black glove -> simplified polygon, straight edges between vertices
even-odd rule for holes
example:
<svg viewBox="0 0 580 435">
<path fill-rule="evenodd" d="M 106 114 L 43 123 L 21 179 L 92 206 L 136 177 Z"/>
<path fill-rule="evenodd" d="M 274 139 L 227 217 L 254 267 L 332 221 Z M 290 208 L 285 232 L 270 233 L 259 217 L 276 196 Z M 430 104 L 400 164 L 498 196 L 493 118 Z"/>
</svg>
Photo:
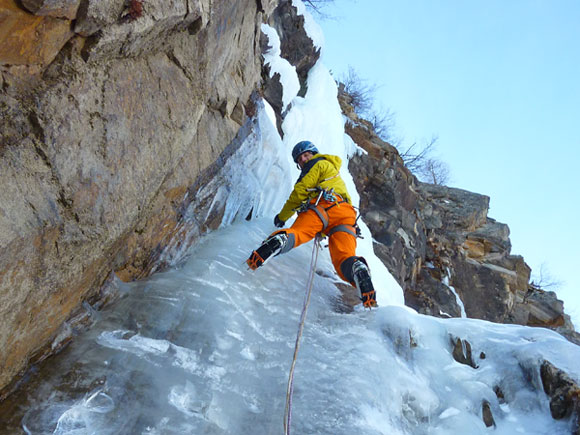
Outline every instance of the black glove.
<svg viewBox="0 0 580 435">
<path fill-rule="evenodd" d="M 280 228 L 284 227 L 285 223 L 285 221 L 282 221 L 277 214 L 274 219 L 274 225 L 279 228 Z"/>
</svg>

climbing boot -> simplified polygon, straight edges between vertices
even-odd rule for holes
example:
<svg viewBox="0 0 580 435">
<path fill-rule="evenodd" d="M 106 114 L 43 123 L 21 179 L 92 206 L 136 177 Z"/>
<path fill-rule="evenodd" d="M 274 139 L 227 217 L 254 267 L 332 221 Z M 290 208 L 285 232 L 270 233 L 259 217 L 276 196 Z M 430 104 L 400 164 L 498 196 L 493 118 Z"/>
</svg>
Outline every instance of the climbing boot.
<svg viewBox="0 0 580 435">
<path fill-rule="evenodd" d="M 352 272 L 354 280 L 364 307 L 372 308 L 378 306 L 376 300 L 376 293 L 373 286 L 369 270 L 366 264 L 362 260 L 357 260 L 353 263 Z"/>
<path fill-rule="evenodd" d="M 287 234 L 283 232 L 271 236 L 263 242 L 261 246 L 257 250 L 253 251 L 251 255 L 246 262 L 251 270 L 255 270 L 260 267 L 270 258 L 278 254 L 287 242 L 288 238 Z"/>
</svg>

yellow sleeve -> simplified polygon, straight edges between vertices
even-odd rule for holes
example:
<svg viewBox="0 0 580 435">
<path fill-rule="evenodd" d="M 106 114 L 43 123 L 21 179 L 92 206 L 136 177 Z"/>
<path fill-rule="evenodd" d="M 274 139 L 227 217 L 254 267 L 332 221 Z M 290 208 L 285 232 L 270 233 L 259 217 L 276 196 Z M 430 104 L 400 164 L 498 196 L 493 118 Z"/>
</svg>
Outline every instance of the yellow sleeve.
<svg viewBox="0 0 580 435">
<path fill-rule="evenodd" d="M 283 221 L 286 221 L 294 215 L 294 210 L 310 197 L 314 196 L 315 192 L 308 191 L 307 189 L 315 188 L 318 184 L 322 167 L 323 160 L 315 164 L 302 179 L 295 184 L 294 188 L 282 209 L 278 215 L 279 219 Z"/>
</svg>

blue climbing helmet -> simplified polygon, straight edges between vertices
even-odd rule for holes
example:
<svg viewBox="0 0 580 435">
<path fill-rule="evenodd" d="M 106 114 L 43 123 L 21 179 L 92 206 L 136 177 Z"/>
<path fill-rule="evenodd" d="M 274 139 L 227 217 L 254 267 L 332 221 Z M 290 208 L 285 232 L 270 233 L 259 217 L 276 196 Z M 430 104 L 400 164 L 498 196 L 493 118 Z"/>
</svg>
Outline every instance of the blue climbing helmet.
<svg viewBox="0 0 580 435">
<path fill-rule="evenodd" d="M 292 151 L 292 156 L 295 163 L 297 163 L 298 157 L 302 154 L 306 152 L 311 152 L 314 154 L 318 154 L 319 152 L 315 145 L 312 142 L 308 141 L 301 141 L 295 145 Z"/>
</svg>

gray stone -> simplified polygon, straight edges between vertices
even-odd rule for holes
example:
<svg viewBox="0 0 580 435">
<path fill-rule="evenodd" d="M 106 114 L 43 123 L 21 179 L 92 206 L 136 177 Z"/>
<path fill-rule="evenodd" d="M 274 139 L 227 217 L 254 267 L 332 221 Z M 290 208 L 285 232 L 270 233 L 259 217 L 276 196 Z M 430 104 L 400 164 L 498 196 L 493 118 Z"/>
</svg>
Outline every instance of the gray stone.
<svg viewBox="0 0 580 435">
<path fill-rule="evenodd" d="M 304 28 L 304 17 L 297 14 L 297 10 L 289 0 L 282 0 L 273 11 L 267 23 L 274 28 L 280 38 L 281 48 L 281 57 L 287 60 L 296 70 L 301 87 L 298 95 L 304 96 L 306 92 L 306 81 L 308 72 L 320 57 L 320 50 L 316 48 Z M 273 108 L 275 113 L 278 132 L 283 136 L 283 132 L 281 127 L 285 112 L 282 99 L 282 86 L 280 82 L 280 76 L 277 72 L 270 77 L 270 68 L 267 64 L 262 71 L 263 93 L 264 97 Z M 262 34 L 260 40 L 261 53 L 265 53 L 271 48 L 267 36 Z"/>
<path fill-rule="evenodd" d="M 543 361 L 540 368 L 540 373 L 543 389 L 550 399 L 550 410 L 551 414 L 554 419 L 561 419 L 573 416 L 573 421 L 572 434 L 580 433 L 580 388 L 577 383 L 561 370 L 548 361 Z"/>
<path fill-rule="evenodd" d="M 88 0 L 82 2 L 77 14 L 77 20 L 75 25 L 74 32 L 86 37 L 92 35 L 98 31 L 107 27 L 117 22 L 120 18 L 122 13 L 125 8 L 125 0 Z"/>
<path fill-rule="evenodd" d="M 244 107 L 259 84 L 261 63 L 258 41 L 262 19 L 254 0 L 238 0 L 230 2 L 151 0 L 143 3 L 143 17 L 124 21 L 125 1 L 88 0 L 79 13 L 78 30 L 90 38 L 76 37 L 38 77 L 15 76 L 11 70 L 1 69 L 5 86 L 0 96 L 0 184 L 0 313 L 2 320 L 0 327 L 0 390 L 6 391 L 8 384 L 30 363 L 44 358 L 69 339 L 68 330 L 60 328 L 67 319 L 86 317 L 76 315 L 85 300 L 95 304 L 107 297 L 101 291 L 114 271 L 123 281 L 140 278 L 163 266 L 160 254 L 165 246 L 184 234 L 189 234 L 184 244 L 192 244 L 201 233 L 218 226 L 223 208 L 207 209 L 212 190 L 201 191 L 200 186 L 210 184 L 218 166 L 230 155 L 241 126 L 246 124 Z M 184 209 L 201 215 L 196 221 L 184 220 Z M 272 2 L 261 2 L 263 10 L 273 10 Z"/>
<path fill-rule="evenodd" d="M 456 258 L 453 261 L 453 272 L 451 283 L 461 297 L 468 317 L 495 321 L 500 323 L 505 321 L 513 306 L 514 300 L 514 295 L 510 288 L 510 283 L 515 282 L 516 278 L 515 273 L 510 275 L 507 269 L 505 274 L 499 270 L 483 266 L 477 262 L 467 259 Z"/>
<path fill-rule="evenodd" d="M 494 427 L 496 426 L 491 409 L 490 403 L 486 400 L 482 400 L 482 418 L 486 427 Z"/>
<path fill-rule="evenodd" d="M 475 369 L 479 368 L 478 367 L 473 360 L 471 344 L 466 340 L 462 340 L 461 338 L 457 338 L 451 337 L 451 342 L 453 346 L 452 354 L 454 359 L 458 362 L 462 364 L 467 365 Z"/>
<path fill-rule="evenodd" d="M 307 88 L 306 80 L 309 71 L 320 57 L 320 49 L 316 48 L 304 28 L 304 17 L 297 14 L 297 10 L 290 0 L 281 0 L 278 6 L 273 12 L 268 22 L 271 26 L 275 28 L 281 40 L 281 57 L 287 60 L 291 65 L 295 66 L 301 87 L 298 95 L 305 96 Z"/>
<path fill-rule="evenodd" d="M 419 183 L 419 191 L 425 200 L 436 206 L 445 217 L 444 222 L 447 227 L 470 231 L 474 231 L 487 223 L 487 214 L 489 207 L 489 197 L 457 188 L 451 188 L 444 186 Z"/>
<path fill-rule="evenodd" d="M 437 269 L 430 270 L 426 268 L 422 268 L 419 273 L 415 286 L 407 288 L 405 292 L 405 304 L 415 309 L 419 312 L 423 314 L 446 318 L 451 317 L 461 317 L 461 309 L 457 303 L 455 295 L 448 286 L 442 283 L 440 276 L 436 277 Z M 429 290 L 427 292 L 420 289 Z"/>
<path fill-rule="evenodd" d="M 77 11 L 81 2 L 80 0 L 21 0 L 23 6 L 35 15 L 44 16 L 49 16 L 61 18 L 66 18 L 71 20 L 75 19 Z"/>
<path fill-rule="evenodd" d="M 199 23 L 197 31 L 206 26 L 209 20 L 209 15 L 203 12 L 217 9 L 234 13 L 234 9 L 238 3 L 233 3 L 228 9 L 219 3 L 212 9 L 207 6 L 202 5 L 201 0 L 175 0 L 171 1 L 151 0 L 143 3 L 141 15 L 137 18 L 133 18 L 130 9 L 125 8 L 125 3 L 114 0 L 89 0 L 88 4 L 80 9 L 75 31 L 84 36 L 91 36 L 84 49 L 84 59 L 96 61 L 113 57 L 135 57 L 167 48 L 169 42 L 168 37 L 175 32 L 185 30 L 195 22 Z"/>
<path fill-rule="evenodd" d="M 374 135 L 370 127 L 345 106 L 348 99 L 343 95 L 339 100 L 341 107 L 354 117 L 351 123 L 346 124 L 347 133 L 369 154 L 353 156 L 349 163 L 349 169 L 352 174 L 358 191 L 361 197 L 360 207 L 362 216 L 369 227 L 376 242 L 374 245 L 375 251 L 404 289 L 412 289 L 417 279 L 422 257 L 425 255 L 426 243 L 425 231 L 415 212 L 417 197 L 414 189 L 416 180 L 404 166 L 402 160 L 394 148 Z"/>
</svg>

